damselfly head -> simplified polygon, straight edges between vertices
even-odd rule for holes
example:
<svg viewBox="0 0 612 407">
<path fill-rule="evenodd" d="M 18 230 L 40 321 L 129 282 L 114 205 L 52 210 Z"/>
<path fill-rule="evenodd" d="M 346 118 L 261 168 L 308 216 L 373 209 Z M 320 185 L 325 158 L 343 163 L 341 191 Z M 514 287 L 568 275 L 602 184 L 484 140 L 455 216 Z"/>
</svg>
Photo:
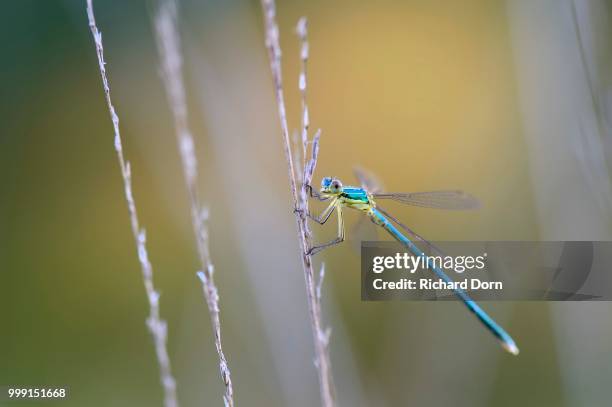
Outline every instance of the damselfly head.
<svg viewBox="0 0 612 407">
<path fill-rule="evenodd" d="M 330 185 L 332 181 L 332 178 L 330 177 L 324 177 L 321 182 L 321 188 L 328 188 Z"/>
<path fill-rule="evenodd" d="M 321 193 L 328 194 L 338 194 L 342 192 L 343 188 L 341 181 L 338 179 L 330 177 L 326 177 L 322 179 L 321 186 Z"/>
</svg>

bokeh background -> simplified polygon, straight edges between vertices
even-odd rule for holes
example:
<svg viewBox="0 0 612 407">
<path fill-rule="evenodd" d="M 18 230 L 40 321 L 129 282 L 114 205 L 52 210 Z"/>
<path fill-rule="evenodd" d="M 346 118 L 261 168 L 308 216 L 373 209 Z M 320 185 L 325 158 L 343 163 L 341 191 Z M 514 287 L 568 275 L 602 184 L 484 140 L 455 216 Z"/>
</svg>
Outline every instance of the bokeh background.
<svg viewBox="0 0 612 407">
<path fill-rule="evenodd" d="M 448 213 L 390 205 L 389 209 L 431 240 L 609 240 L 612 236 L 610 167 L 612 163 L 612 4 L 608 0 L 322 1 L 278 1 L 286 92 L 291 128 L 299 126 L 298 42 L 293 30 L 300 15 L 309 17 L 311 56 L 308 70 L 312 127 L 323 129 L 317 178 L 331 174 L 353 182 L 351 168 L 358 164 L 375 171 L 389 190 L 466 189 L 484 201 L 483 209 L 473 213 Z M 154 406 L 163 403 L 153 346 L 144 322 L 148 312 L 113 145 L 112 129 L 103 96 L 83 0 L 25 0 L 3 3 L 0 30 L 0 291 L 0 384 L 70 386 L 71 397 L 66 406 Z M 315 406 L 319 399 L 309 320 L 272 83 L 264 46 L 261 10 L 257 1 L 182 0 L 180 15 L 192 128 L 196 136 L 202 194 L 211 209 L 211 243 L 221 301 L 225 348 L 233 375 L 237 406 Z M 608 303 L 488 303 L 484 306 L 512 333 L 522 350 L 519 358 L 506 355 L 459 303 L 365 303 L 360 300 L 359 255 L 348 243 L 319 255 L 328 268 L 324 289 L 324 318 L 332 328 L 331 356 L 340 406 L 608 406 L 612 397 L 612 306 Z M 161 83 L 151 21 L 155 1 L 97 1 L 94 8 L 104 39 L 108 72 L 128 156 L 133 166 L 135 197 L 147 235 L 163 316 L 169 323 L 169 347 L 182 406 L 221 405 L 222 389 L 207 311 L 195 273 L 197 264 L 186 196 L 170 114 Z M 332 237 L 335 227 L 317 229 L 318 240 Z"/>
</svg>

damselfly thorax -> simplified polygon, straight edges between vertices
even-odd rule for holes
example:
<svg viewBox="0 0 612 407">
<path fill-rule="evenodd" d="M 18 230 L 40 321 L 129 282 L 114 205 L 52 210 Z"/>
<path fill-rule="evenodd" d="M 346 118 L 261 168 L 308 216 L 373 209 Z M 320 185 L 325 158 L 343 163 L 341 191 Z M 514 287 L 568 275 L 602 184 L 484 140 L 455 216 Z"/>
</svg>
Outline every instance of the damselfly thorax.
<svg viewBox="0 0 612 407">
<path fill-rule="evenodd" d="M 340 204 L 347 207 L 365 212 L 368 212 L 373 205 L 374 202 L 371 195 L 365 190 L 363 188 L 347 186 L 343 188 L 342 192 L 339 194 L 338 199 Z"/>
</svg>

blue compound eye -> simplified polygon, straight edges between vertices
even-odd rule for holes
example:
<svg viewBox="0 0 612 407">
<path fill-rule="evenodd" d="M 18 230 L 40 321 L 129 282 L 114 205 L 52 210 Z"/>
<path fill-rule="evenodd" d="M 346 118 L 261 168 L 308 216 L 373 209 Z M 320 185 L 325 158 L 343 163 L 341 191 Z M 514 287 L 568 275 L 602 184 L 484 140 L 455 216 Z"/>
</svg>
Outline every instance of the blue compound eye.
<svg viewBox="0 0 612 407">
<path fill-rule="evenodd" d="M 329 187 L 332 182 L 332 178 L 330 177 L 324 177 L 321 182 L 321 186 L 322 188 L 326 188 Z"/>
</svg>

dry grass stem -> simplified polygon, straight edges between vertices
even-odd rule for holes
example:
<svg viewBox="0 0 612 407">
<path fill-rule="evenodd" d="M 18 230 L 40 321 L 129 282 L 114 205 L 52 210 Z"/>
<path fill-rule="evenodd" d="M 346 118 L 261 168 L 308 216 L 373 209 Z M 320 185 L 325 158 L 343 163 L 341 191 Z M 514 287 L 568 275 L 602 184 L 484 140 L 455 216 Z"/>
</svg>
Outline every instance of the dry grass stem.
<svg viewBox="0 0 612 407">
<path fill-rule="evenodd" d="M 322 406 L 329 407 L 335 405 L 335 393 L 328 347 L 330 331 L 323 328 L 320 295 L 320 287 L 316 284 L 311 256 L 307 254 L 311 246 L 311 234 L 307 220 L 308 206 L 308 198 L 306 186 L 311 183 L 317 160 L 319 145 L 320 130 L 313 139 L 310 158 L 306 163 L 308 144 L 309 117 L 306 99 L 307 80 L 306 75 L 306 65 L 308 58 L 307 23 L 305 18 L 300 19 L 296 30 L 301 41 L 301 50 L 300 54 L 302 65 L 299 81 L 299 85 L 302 101 L 302 122 L 303 170 L 296 168 L 292 152 L 285 107 L 281 66 L 281 50 L 279 40 L 279 30 L 277 25 L 275 4 L 273 0 L 261 0 L 264 15 L 265 33 L 265 38 L 274 85 L 281 127 L 285 157 L 288 165 L 289 182 L 298 229 L 298 238 L 301 244 L 303 269 L 305 276 L 307 298 L 315 348 L 315 364 L 318 373 Z M 296 179 L 301 173 L 302 177 L 299 193 Z M 324 267 L 321 272 L 321 280 L 324 274 Z"/>
<path fill-rule="evenodd" d="M 202 283 L 203 292 L 208 308 L 215 339 L 215 344 L 219 359 L 220 372 L 225 388 L 224 400 L 225 406 L 234 407 L 233 388 L 230 371 L 222 346 L 218 290 L 214 282 L 214 269 L 210 255 L 207 223 L 209 211 L 201 206 L 197 186 L 198 180 L 197 163 L 194 140 L 188 124 L 188 117 L 185 86 L 182 71 L 182 59 L 180 43 L 180 37 L 177 27 L 178 12 L 176 2 L 172 0 L 163 0 L 155 18 L 156 40 L 161 62 L 161 75 L 174 119 L 175 131 L 191 208 L 192 223 L 199 257 L 201 270 L 197 274 Z"/>
<path fill-rule="evenodd" d="M 92 0 L 87 0 L 87 11 L 89 23 L 95 45 L 103 87 L 108 108 L 114 128 L 114 143 L 123 179 L 125 196 L 127 203 L 133 236 L 137 247 L 137 251 L 150 310 L 150 314 L 146 321 L 154 342 L 160 374 L 160 379 L 164 393 L 164 406 L 169 407 L 177 407 L 176 382 L 171 372 L 171 367 L 167 349 L 167 323 L 160 318 L 159 300 L 160 296 L 153 283 L 153 269 L 148 257 L 145 230 L 140 228 L 135 202 L 132 191 L 130 163 L 126 161 L 123 153 L 122 142 L 119 126 L 119 120 L 111 100 L 110 88 L 106 73 L 103 50 L 102 36 L 96 25 L 92 2 Z"/>
</svg>

